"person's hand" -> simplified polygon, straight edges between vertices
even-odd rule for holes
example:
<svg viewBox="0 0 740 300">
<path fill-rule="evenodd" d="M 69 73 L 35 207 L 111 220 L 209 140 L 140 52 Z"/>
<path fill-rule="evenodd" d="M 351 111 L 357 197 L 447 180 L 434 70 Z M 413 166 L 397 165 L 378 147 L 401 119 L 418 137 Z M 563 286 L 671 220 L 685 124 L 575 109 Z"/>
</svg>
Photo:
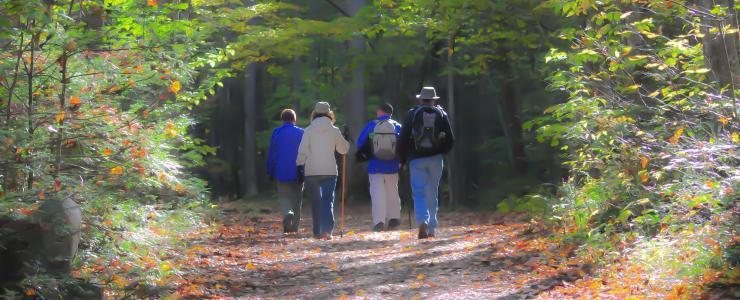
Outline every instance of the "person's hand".
<svg viewBox="0 0 740 300">
<path fill-rule="evenodd" d="M 342 126 L 341 132 L 346 141 L 350 141 L 351 139 L 349 131 L 349 126 L 345 124 L 345 125 Z"/>
<path fill-rule="evenodd" d="M 302 166 L 297 166 L 297 175 L 299 182 L 303 182 L 305 179 L 305 166 L 301 165 Z"/>
</svg>

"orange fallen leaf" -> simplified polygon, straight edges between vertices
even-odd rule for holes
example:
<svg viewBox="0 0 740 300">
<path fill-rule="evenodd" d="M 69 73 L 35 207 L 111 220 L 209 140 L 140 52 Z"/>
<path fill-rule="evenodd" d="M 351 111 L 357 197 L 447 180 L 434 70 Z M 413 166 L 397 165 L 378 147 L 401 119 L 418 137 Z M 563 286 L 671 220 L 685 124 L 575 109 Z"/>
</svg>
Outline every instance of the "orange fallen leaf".
<svg viewBox="0 0 740 300">
<path fill-rule="evenodd" d="M 684 127 L 681 127 L 677 129 L 671 138 L 669 138 L 669 143 L 672 144 L 676 144 L 679 140 L 684 131 Z"/>
<path fill-rule="evenodd" d="M 71 96 L 70 99 L 70 104 L 74 106 L 78 106 L 81 105 L 81 99 L 77 96 Z"/>
<path fill-rule="evenodd" d="M 123 172 L 123 167 L 119 166 L 116 166 L 110 169 L 110 173 L 113 175 L 121 175 Z"/>
<path fill-rule="evenodd" d="M 247 270 L 255 270 L 257 269 L 255 265 L 251 262 L 249 262 L 246 266 Z"/>
</svg>

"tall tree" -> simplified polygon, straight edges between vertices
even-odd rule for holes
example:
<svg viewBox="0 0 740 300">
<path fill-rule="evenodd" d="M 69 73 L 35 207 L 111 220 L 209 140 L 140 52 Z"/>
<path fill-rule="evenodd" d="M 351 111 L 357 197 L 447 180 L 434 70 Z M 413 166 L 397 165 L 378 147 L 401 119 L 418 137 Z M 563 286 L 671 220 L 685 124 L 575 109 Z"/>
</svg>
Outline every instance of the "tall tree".
<svg viewBox="0 0 740 300">
<path fill-rule="evenodd" d="M 733 108 L 732 115 L 737 118 L 737 105 L 736 101 L 740 72 L 740 61 L 738 55 L 740 45 L 738 39 L 738 24 L 734 0 L 701 0 L 700 3 L 705 11 L 701 16 L 707 20 L 705 21 L 709 26 L 702 27 L 703 39 L 703 45 L 704 55 L 708 65 L 711 68 L 714 78 L 720 82 L 722 88 L 725 89 L 724 95 L 732 98 Z M 718 12 L 715 14 L 711 14 L 705 12 Z"/>
<path fill-rule="evenodd" d="M 349 50 L 351 77 L 346 97 L 343 102 L 343 108 L 345 112 L 345 118 L 352 138 L 356 138 L 359 134 L 363 127 L 367 117 L 367 99 L 365 83 L 366 70 L 364 57 L 366 40 L 361 34 L 357 34 L 351 41 Z M 353 155 L 348 155 L 347 173 L 352 175 L 349 183 L 350 189 L 355 190 L 359 189 L 365 186 L 367 181 L 366 176 L 361 166 L 355 164 L 355 160 Z M 349 0 L 348 7 L 348 13 L 353 17 L 358 17 L 358 13 L 365 5 L 365 0 Z M 356 143 L 351 143 L 353 148 L 349 151 L 354 154 Z"/>
<path fill-rule="evenodd" d="M 253 196 L 259 193 L 258 184 L 258 167 L 257 144 L 257 123 L 258 113 L 257 109 L 258 105 L 257 93 L 259 88 L 258 82 L 259 70 L 257 63 L 249 63 L 246 68 L 244 74 L 244 133 L 243 166 L 242 172 L 244 184 L 245 196 Z"/>
</svg>

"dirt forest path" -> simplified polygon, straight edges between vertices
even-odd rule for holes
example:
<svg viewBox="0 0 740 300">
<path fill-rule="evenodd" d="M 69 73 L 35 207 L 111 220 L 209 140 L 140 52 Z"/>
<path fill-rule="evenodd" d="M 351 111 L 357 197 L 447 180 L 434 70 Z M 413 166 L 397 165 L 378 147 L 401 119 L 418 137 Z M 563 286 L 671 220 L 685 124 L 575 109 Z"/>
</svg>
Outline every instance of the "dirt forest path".
<svg viewBox="0 0 740 300">
<path fill-rule="evenodd" d="M 402 229 L 394 231 L 372 232 L 369 210 L 353 208 L 347 211 L 343 238 L 337 229 L 335 239 L 329 241 L 312 239 L 310 229 L 310 210 L 304 210 L 300 233 L 294 234 L 282 234 L 280 216 L 273 214 L 256 217 L 246 217 L 242 214 L 233 212 L 228 214 L 216 231 L 198 234 L 188 238 L 189 246 L 181 263 L 188 284 L 178 286 L 178 294 L 194 298 L 249 299 L 398 299 L 519 299 L 545 296 L 547 291 L 556 286 L 566 285 L 584 275 L 581 266 L 570 257 L 574 248 L 555 244 L 546 238 L 542 228 L 535 223 L 494 219 L 489 213 L 440 213 L 441 229 L 436 238 L 417 240 L 415 229 L 409 229 L 407 215 L 403 216 Z"/>
</svg>

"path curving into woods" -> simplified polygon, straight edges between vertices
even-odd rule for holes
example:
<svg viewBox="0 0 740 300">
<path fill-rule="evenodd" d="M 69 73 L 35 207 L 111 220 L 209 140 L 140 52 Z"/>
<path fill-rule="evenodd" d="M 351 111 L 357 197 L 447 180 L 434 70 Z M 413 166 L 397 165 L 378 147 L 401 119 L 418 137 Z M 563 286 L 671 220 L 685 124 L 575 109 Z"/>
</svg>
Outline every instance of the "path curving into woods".
<svg viewBox="0 0 740 300">
<path fill-rule="evenodd" d="M 316 240 L 310 236 L 310 218 L 303 218 L 301 231 L 296 234 L 282 234 L 280 216 L 246 217 L 242 214 L 233 212 L 226 216 L 216 231 L 193 236 L 187 239 L 189 246 L 180 262 L 184 280 L 177 288 L 177 293 L 187 298 L 292 299 L 386 299 L 390 298 L 453 299 L 519 299 L 540 296 L 553 287 L 566 285 L 584 275 L 578 262 L 570 257 L 574 247 L 559 245 L 547 239 L 543 227 L 535 223 L 496 220 L 492 215 L 480 213 L 441 213 L 442 230 L 435 239 L 416 240 L 416 230 L 409 230 L 406 215 L 400 231 L 372 232 L 369 212 L 365 209 L 351 209 L 347 214 L 344 237 L 336 236 L 332 241 Z M 310 211 L 306 210 L 303 216 L 310 216 Z"/>
</svg>

